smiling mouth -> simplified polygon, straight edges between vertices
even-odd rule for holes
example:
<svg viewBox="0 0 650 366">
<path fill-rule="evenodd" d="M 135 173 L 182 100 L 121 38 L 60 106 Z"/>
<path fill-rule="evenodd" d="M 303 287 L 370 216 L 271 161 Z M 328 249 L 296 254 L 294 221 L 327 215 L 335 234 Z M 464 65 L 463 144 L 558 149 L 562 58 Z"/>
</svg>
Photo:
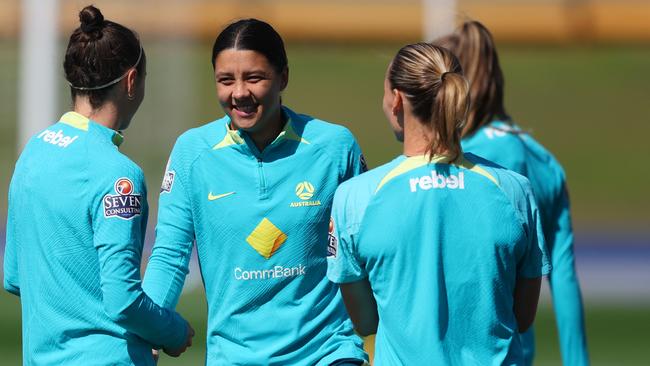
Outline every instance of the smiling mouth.
<svg viewBox="0 0 650 366">
<path fill-rule="evenodd" d="M 232 109 L 238 116 L 243 117 L 249 117 L 253 115 L 257 112 L 258 106 L 257 104 L 250 104 L 246 105 L 232 105 Z"/>
</svg>

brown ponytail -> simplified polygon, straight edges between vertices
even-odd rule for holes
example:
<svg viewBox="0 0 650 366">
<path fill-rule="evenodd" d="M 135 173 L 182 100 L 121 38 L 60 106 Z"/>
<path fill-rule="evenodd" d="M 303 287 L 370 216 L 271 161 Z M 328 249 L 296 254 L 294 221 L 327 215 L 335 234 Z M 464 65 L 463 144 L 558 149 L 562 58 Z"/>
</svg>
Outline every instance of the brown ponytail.
<svg viewBox="0 0 650 366">
<path fill-rule="evenodd" d="M 448 49 L 457 56 L 462 66 L 464 73 L 470 84 L 470 95 L 472 103 L 468 116 L 467 123 L 462 132 L 462 136 L 470 135 L 484 125 L 496 119 L 509 122 L 510 118 L 504 107 L 504 79 L 493 38 L 488 29 L 478 21 L 467 21 L 455 33 L 438 39 L 431 43 Z"/>
<path fill-rule="evenodd" d="M 469 106 L 469 84 L 462 74 L 460 63 L 452 53 L 445 49 L 426 43 L 418 43 L 405 46 L 396 55 L 389 69 L 388 78 L 391 87 L 400 90 L 412 105 L 414 115 L 423 123 L 429 125 L 433 132 L 434 137 L 430 143 L 428 150 L 430 158 L 437 154 L 444 152 L 448 153 L 452 161 L 457 159 L 462 153 L 460 142 L 460 134 L 465 122 Z"/>
</svg>

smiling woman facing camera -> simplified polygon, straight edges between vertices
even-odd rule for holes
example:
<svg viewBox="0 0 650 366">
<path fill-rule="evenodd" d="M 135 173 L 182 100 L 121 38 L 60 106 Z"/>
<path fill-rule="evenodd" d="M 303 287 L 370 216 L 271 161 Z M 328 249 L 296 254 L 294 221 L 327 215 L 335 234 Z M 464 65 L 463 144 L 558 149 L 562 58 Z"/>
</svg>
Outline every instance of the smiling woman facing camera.
<svg viewBox="0 0 650 366">
<path fill-rule="evenodd" d="M 390 64 L 386 75 L 383 108 L 398 139 L 403 142 L 403 155 L 384 165 L 342 184 L 336 192 L 333 208 L 334 241 L 338 244 L 335 254 L 328 259 L 328 278 L 340 284 L 345 304 L 358 332 L 363 335 L 376 333 L 374 365 L 521 365 L 523 358 L 517 330 L 525 330 L 533 320 L 538 300 L 541 276 L 549 271 L 537 209 L 527 179 L 470 154 L 462 154 L 460 134 L 469 106 L 468 85 L 457 59 L 448 50 L 423 43 L 404 46 Z"/>
<path fill-rule="evenodd" d="M 346 128 L 297 113 L 282 105 L 281 94 L 288 84 L 288 63 L 282 39 L 269 24 L 255 19 L 249 19 L 230 24 L 220 33 L 214 44 L 212 55 L 218 100 L 226 114 L 223 118 L 187 132 L 179 137 L 172 151 L 161 189 L 156 242 L 145 276 L 145 290 L 163 306 L 175 307 L 187 273 L 191 250 L 195 240 L 208 304 L 207 349 L 207 365 L 360 365 L 366 358 L 359 337 L 354 334 L 337 288 L 325 278 L 329 220 L 333 194 L 338 184 L 365 170 L 360 150 L 354 138 Z"/>
<path fill-rule="evenodd" d="M 134 32 L 116 23 L 105 20 L 98 9 L 88 6 L 80 12 L 81 24 L 70 37 L 64 64 L 66 78 L 70 84 L 74 110 L 63 115 L 58 122 L 31 138 L 17 162 L 9 191 L 9 207 L 4 265 L 4 288 L 22 299 L 23 364 L 31 365 L 154 365 L 151 347 L 163 347 L 170 355 L 178 356 L 191 342 L 192 330 L 179 314 L 156 305 L 140 288 L 140 263 L 147 219 L 146 187 L 141 169 L 117 149 L 123 139 L 119 132 L 127 127 L 143 99 L 146 68 L 144 52 Z"/>
</svg>

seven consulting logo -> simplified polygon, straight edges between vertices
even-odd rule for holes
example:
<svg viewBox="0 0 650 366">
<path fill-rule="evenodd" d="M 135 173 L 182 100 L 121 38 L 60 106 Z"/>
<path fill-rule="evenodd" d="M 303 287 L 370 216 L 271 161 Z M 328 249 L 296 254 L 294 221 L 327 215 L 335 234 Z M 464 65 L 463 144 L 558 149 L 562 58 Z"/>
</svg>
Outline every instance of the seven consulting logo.
<svg viewBox="0 0 650 366">
<path fill-rule="evenodd" d="M 335 224 L 333 218 L 330 218 L 329 224 L 328 237 L 327 258 L 336 258 L 337 254 L 338 244 L 338 240 L 336 236 L 335 228 Z"/>
<path fill-rule="evenodd" d="M 117 180 L 114 185 L 114 189 L 117 195 L 108 194 L 103 198 L 104 212 L 105 218 L 116 217 L 127 220 L 141 214 L 141 209 L 142 203 L 140 194 L 134 193 L 134 185 L 128 178 L 122 177 Z"/>
<path fill-rule="evenodd" d="M 291 202 L 289 207 L 299 207 L 320 206 L 322 201 L 316 200 L 308 201 L 313 197 L 315 193 L 315 188 L 309 181 L 304 181 L 297 184 L 295 188 L 295 193 L 298 198 L 303 200 L 298 202 Z"/>
</svg>

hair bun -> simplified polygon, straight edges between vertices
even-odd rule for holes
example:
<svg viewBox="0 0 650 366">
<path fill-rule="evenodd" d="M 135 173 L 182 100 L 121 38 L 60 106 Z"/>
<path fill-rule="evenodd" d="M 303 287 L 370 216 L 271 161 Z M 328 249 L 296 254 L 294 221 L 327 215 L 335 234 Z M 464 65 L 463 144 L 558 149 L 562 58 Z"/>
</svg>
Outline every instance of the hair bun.
<svg viewBox="0 0 650 366">
<path fill-rule="evenodd" d="M 102 29 L 104 25 L 104 18 L 100 10 L 95 7 L 91 5 L 81 10 L 79 14 L 79 18 L 81 23 L 80 28 L 82 32 L 87 33 L 94 33 Z"/>
</svg>

